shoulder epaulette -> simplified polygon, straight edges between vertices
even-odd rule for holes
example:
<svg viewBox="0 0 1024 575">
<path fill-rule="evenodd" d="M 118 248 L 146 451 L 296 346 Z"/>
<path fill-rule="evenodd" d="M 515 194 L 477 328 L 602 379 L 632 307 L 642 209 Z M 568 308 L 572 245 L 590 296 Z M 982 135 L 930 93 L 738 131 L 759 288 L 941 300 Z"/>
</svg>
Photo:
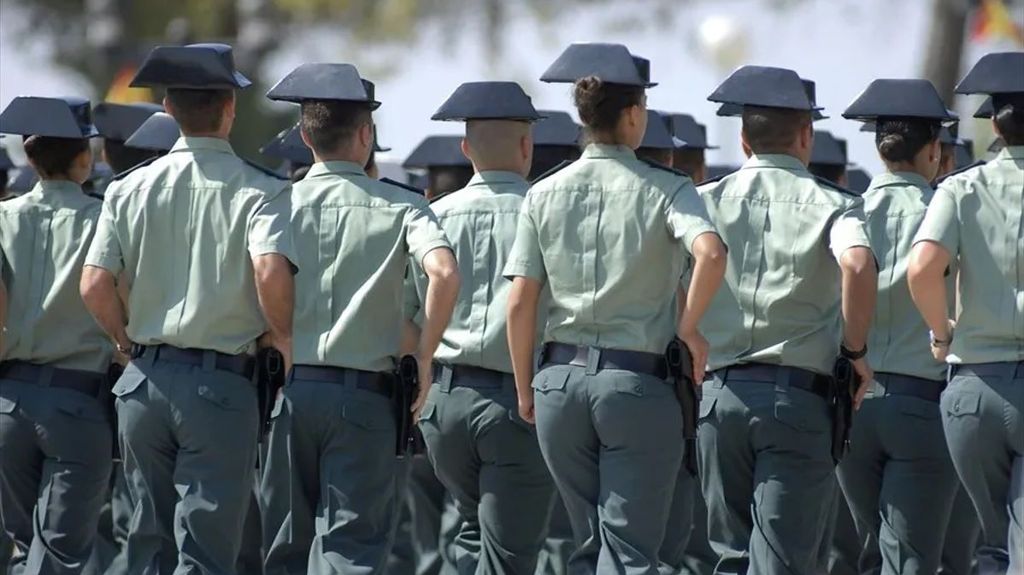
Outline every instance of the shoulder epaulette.
<svg viewBox="0 0 1024 575">
<path fill-rule="evenodd" d="M 101 194 L 94 192 L 85 192 L 85 195 L 98 200 L 103 201 L 105 197 Z"/>
<path fill-rule="evenodd" d="M 433 197 L 427 201 L 431 204 L 437 203 L 436 202 L 451 195 L 455 191 L 448 191 Z"/>
<path fill-rule="evenodd" d="M 727 172 L 729 173 L 724 173 L 714 177 L 706 179 L 698 183 L 695 183 L 696 186 L 702 186 L 708 184 L 716 183 L 736 172 Z"/>
<path fill-rule="evenodd" d="M 677 175 L 689 178 L 688 174 L 682 171 L 669 166 L 664 165 L 654 161 L 647 158 L 638 158 L 644 163 L 651 167 Z"/>
<path fill-rule="evenodd" d="M 530 183 L 531 185 L 535 184 L 541 180 L 546 178 L 552 175 L 568 166 L 574 162 L 572 161 L 568 160 L 564 160 L 552 168 L 541 174 L 534 179 Z"/>
<path fill-rule="evenodd" d="M 245 158 L 241 158 L 243 162 L 252 168 L 268 176 L 278 180 L 283 180 L 287 181 L 289 179 L 274 171 L 260 165 L 252 161 Z"/>
<path fill-rule="evenodd" d="M 846 195 L 857 198 L 861 197 L 861 194 L 847 188 L 845 188 L 827 179 L 817 176 L 813 176 L 816 182 L 821 186 L 840 193 Z"/>
<path fill-rule="evenodd" d="M 946 180 L 952 177 L 983 165 L 987 162 L 983 160 L 978 160 L 970 164 L 961 168 L 948 173 L 936 180 L 933 187 L 937 187 Z"/>
<path fill-rule="evenodd" d="M 421 189 L 414 186 L 396 181 L 386 177 L 379 179 L 380 182 L 401 188 L 421 196 L 425 196 L 425 191 Z"/>
<path fill-rule="evenodd" d="M 128 175 L 141 168 L 147 166 L 156 160 L 159 156 L 148 159 L 126 170 L 115 175 L 110 181 L 117 181 L 122 179 Z"/>
</svg>

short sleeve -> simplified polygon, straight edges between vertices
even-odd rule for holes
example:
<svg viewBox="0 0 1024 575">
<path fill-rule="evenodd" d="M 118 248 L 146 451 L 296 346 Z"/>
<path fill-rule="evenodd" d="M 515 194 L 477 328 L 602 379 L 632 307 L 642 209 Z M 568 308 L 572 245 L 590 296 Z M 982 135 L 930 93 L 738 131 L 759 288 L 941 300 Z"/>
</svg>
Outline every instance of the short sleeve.
<svg viewBox="0 0 1024 575">
<path fill-rule="evenodd" d="M 941 244 L 953 257 L 959 253 L 959 222 L 956 198 L 953 192 L 945 186 L 941 186 L 936 191 L 929 205 L 924 218 L 914 238 L 914 243 L 925 241 L 932 241 Z"/>
<path fill-rule="evenodd" d="M 509 279 L 516 277 L 525 277 L 537 280 L 542 283 L 546 281 L 546 272 L 539 240 L 539 233 L 531 210 L 532 196 L 528 194 L 521 207 L 518 219 L 516 234 L 512 248 L 503 271 L 503 276 Z"/>
<path fill-rule="evenodd" d="M 414 205 L 408 211 L 406 217 L 406 240 L 408 252 L 413 258 L 416 264 L 422 264 L 423 258 L 434 249 L 443 248 L 452 249 L 445 233 L 438 223 L 436 216 L 427 205 Z"/>
<path fill-rule="evenodd" d="M 837 262 L 846 250 L 856 247 L 863 247 L 871 249 L 871 245 L 866 230 L 864 206 L 863 200 L 859 198 L 852 202 L 835 218 L 829 230 L 829 248 Z"/>
<path fill-rule="evenodd" d="M 718 233 L 711 221 L 705 205 L 693 184 L 688 181 L 683 185 L 679 187 L 666 203 L 665 208 L 666 224 L 671 235 L 682 242 L 687 252 L 692 253 L 692 246 L 697 237 L 705 233 Z"/>
<path fill-rule="evenodd" d="M 277 254 L 286 257 L 293 265 L 297 265 L 297 260 L 290 228 L 291 210 L 291 187 L 286 187 L 277 193 L 264 199 L 256 208 L 250 219 L 247 234 L 248 251 L 251 258 L 269 254 Z"/>
<path fill-rule="evenodd" d="M 123 253 L 117 234 L 114 210 L 114 203 L 119 196 L 113 194 L 108 191 L 107 197 L 102 205 L 96 226 L 96 230 L 85 260 L 85 265 L 102 268 L 107 270 L 116 276 L 122 272 L 124 267 Z"/>
</svg>

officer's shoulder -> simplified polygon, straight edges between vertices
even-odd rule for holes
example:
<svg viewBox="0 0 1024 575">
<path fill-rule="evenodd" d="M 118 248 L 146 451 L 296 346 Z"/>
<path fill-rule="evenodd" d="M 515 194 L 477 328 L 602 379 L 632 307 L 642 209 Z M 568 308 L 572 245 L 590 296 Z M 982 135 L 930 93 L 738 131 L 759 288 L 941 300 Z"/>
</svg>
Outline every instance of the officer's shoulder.
<svg viewBox="0 0 1024 575">
<path fill-rule="evenodd" d="M 861 194 L 847 188 L 841 186 L 827 179 L 817 176 L 812 176 L 816 184 L 820 187 L 830 191 L 839 193 L 848 199 L 856 200 L 861 198 Z"/>
<path fill-rule="evenodd" d="M 148 166 L 160 158 L 160 156 L 155 156 L 144 161 L 113 176 L 111 182 L 123 180 L 132 174 L 143 168 Z"/>
<path fill-rule="evenodd" d="M 267 177 L 275 181 L 282 182 L 288 182 L 289 179 L 276 172 L 245 158 L 239 158 L 247 167 L 255 171 L 259 174 Z"/>
<path fill-rule="evenodd" d="M 647 158 L 638 158 L 642 162 L 652 168 L 690 180 L 690 178 L 688 174 L 680 170 L 674 168 L 654 161 Z"/>
<path fill-rule="evenodd" d="M 574 162 L 569 160 L 564 160 L 552 168 L 544 172 L 531 181 L 531 185 L 534 185 L 543 180 L 551 176 L 567 167 Z"/>
<path fill-rule="evenodd" d="M 949 179 L 963 175 L 986 164 L 985 160 L 978 160 L 973 163 L 948 173 L 936 180 L 935 185 L 936 188 Z"/>
<path fill-rule="evenodd" d="M 101 202 L 104 200 L 104 196 L 101 194 L 94 192 L 84 192 L 85 196 L 94 200 L 99 200 L 97 201 Z"/>
<path fill-rule="evenodd" d="M 378 180 L 380 183 L 403 190 L 405 192 L 411 193 L 421 197 L 425 197 L 425 192 L 421 189 L 411 185 L 399 182 L 395 180 L 386 177 Z"/>
</svg>

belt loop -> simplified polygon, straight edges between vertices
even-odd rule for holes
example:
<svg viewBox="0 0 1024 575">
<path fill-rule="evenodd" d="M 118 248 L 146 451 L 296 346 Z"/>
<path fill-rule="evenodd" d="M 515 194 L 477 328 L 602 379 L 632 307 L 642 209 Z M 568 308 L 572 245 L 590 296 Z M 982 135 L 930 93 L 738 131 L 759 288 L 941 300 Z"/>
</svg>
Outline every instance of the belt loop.
<svg viewBox="0 0 1024 575">
<path fill-rule="evenodd" d="M 216 370 L 217 352 L 210 350 L 203 350 L 203 357 L 202 370 L 205 372 L 211 372 Z"/>
<path fill-rule="evenodd" d="M 791 379 L 794 372 L 792 368 L 785 366 L 776 366 L 776 385 L 777 389 L 789 389 L 791 386 Z"/>
<path fill-rule="evenodd" d="M 55 372 L 54 367 L 50 365 L 41 365 L 39 371 L 38 380 L 38 384 L 45 387 L 49 387 L 52 384 Z"/>
<path fill-rule="evenodd" d="M 594 347 L 588 347 L 586 371 L 585 370 L 586 375 L 596 375 L 599 369 L 601 360 L 601 349 Z"/>
<path fill-rule="evenodd" d="M 956 369 L 956 364 L 947 364 L 947 371 L 946 382 L 948 386 L 951 382 L 956 372 L 955 367 Z"/>
<path fill-rule="evenodd" d="M 728 368 L 723 368 L 712 372 L 712 387 L 716 389 L 721 389 L 724 387 L 728 373 Z"/>
<path fill-rule="evenodd" d="M 359 372 L 353 369 L 341 368 L 343 371 L 343 379 L 345 387 L 354 390 L 359 389 Z"/>
<path fill-rule="evenodd" d="M 1004 364 L 1002 369 L 1003 373 L 1002 376 L 1004 380 L 1008 383 L 1012 383 L 1016 379 L 1016 375 L 1018 364 L 1018 362 L 1010 361 Z"/>
<path fill-rule="evenodd" d="M 453 368 L 450 365 L 440 364 L 440 372 L 438 380 L 440 391 L 444 393 L 449 393 L 451 389 L 454 376 Z"/>
</svg>

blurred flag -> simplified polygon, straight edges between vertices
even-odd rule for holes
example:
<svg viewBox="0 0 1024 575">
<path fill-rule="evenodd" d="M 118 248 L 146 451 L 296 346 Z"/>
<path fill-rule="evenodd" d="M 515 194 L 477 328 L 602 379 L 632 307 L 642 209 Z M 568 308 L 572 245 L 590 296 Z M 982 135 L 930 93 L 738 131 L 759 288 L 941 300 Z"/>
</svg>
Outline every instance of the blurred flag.
<svg viewBox="0 0 1024 575">
<path fill-rule="evenodd" d="M 141 88 L 131 87 L 130 84 L 135 75 L 137 68 L 134 64 L 129 64 L 124 66 L 116 73 L 106 94 L 105 101 L 115 103 L 125 104 L 135 102 L 154 102 L 154 92 L 149 88 Z"/>
<path fill-rule="evenodd" d="M 976 9 L 972 25 L 971 36 L 972 41 L 996 41 L 1007 39 L 1018 45 L 1024 45 L 1024 32 L 1021 27 L 1013 18 L 1005 0 L 981 0 Z"/>
</svg>

